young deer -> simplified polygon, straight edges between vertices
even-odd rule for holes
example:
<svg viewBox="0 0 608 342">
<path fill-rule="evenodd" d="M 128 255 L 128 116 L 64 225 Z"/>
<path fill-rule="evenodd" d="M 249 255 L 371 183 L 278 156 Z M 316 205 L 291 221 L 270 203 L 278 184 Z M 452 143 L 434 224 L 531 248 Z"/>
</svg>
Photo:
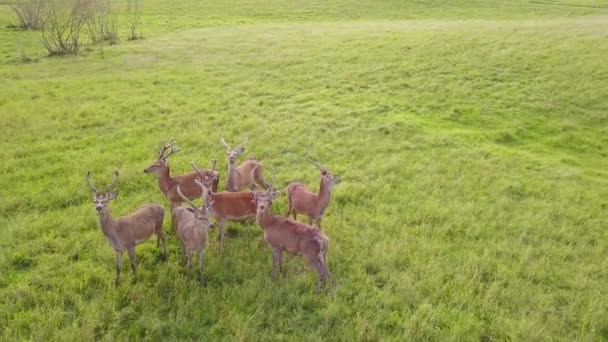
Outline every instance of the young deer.
<svg viewBox="0 0 608 342">
<path fill-rule="evenodd" d="M 165 198 L 170 202 L 172 206 L 179 206 L 182 202 L 182 198 L 176 193 L 176 185 L 180 186 L 186 198 L 191 199 L 195 199 L 201 197 L 201 188 L 193 181 L 199 174 L 195 172 L 180 176 L 171 177 L 169 165 L 167 158 L 179 151 L 179 147 L 175 146 L 175 142 L 172 138 L 167 146 L 164 142 L 159 151 L 159 156 L 156 162 L 144 170 L 145 173 L 152 173 L 156 175 L 158 179 L 158 185 Z M 214 172 L 216 181 L 214 182 L 213 187 L 216 191 L 219 181 L 219 173 Z M 201 174 L 211 175 L 211 171 L 203 170 Z"/>
<path fill-rule="evenodd" d="M 187 262 L 188 272 L 191 273 L 192 256 L 198 252 L 200 279 L 200 286 L 206 286 L 206 281 L 203 270 L 203 265 L 205 250 L 208 245 L 208 229 L 214 228 L 209 219 L 208 211 L 214 202 L 206 203 L 200 209 L 181 193 L 179 185 L 177 185 L 177 194 L 187 203 L 192 207 L 177 206 L 172 209 L 172 220 L 177 234 L 181 242 L 182 250 L 186 252 L 187 256 Z"/>
<path fill-rule="evenodd" d="M 131 267 L 134 273 L 134 280 L 138 281 L 135 250 L 135 246 L 147 241 L 155 233 L 157 237 L 157 247 L 162 243 L 163 254 L 166 258 L 166 253 L 165 236 L 162 229 L 164 214 L 164 210 L 162 206 L 155 204 L 147 204 L 141 207 L 133 214 L 116 219 L 113 218 L 108 207 L 109 201 L 117 199 L 118 193 L 112 191 L 118 180 L 119 174 L 116 170 L 114 179 L 110 186 L 103 192 L 98 191 L 92 184 L 90 180 L 91 171 L 86 174 L 86 181 L 93 193 L 95 207 L 99 215 L 100 226 L 110 245 L 116 252 L 116 272 L 115 286 L 119 286 L 123 255 L 126 250 L 129 256 Z"/>
<path fill-rule="evenodd" d="M 248 160 L 244 162 L 237 168 L 236 166 L 236 159 L 243 154 L 245 150 L 244 146 L 248 141 L 247 136 L 242 143 L 232 150 L 222 136 L 221 142 L 227 149 L 228 162 L 229 162 L 227 179 L 226 184 L 226 190 L 230 192 L 238 192 L 248 187 L 252 189 L 255 187 L 255 183 L 259 184 L 266 189 L 267 185 L 263 178 L 263 172 L 261 164 L 254 160 Z M 253 173 L 250 171 L 258 169 Z"/>
<path fill-rule="evenodd" d="M 329 244 L 329 240 L 327 236 L 317 228 L 306 224 L 295 221 L 285 217 L 272 215 L 272 201 L 279 195 L 278 191 L 269 190 L 262 192 L 254 189 L 254 198 L 256 205 L 256 220 L 258 224 L 264 231 L 264 238 L 272 249 L 273 259 L 273 266 L 272 277 L 276 279 L 277 273 L 277 265 L 282 273 L 283 251 L 303 256 L 306 258 L 310 266 L 317 272 L 318 278 L 316 290 L 317 294 L 320 293 L 324 279 L 330 292 L 332 285 L 332 276 L 327 266 L 326 255 Z"/>
<path fill-rule="evenodd" d="M 319 192 L 315 194 L 311 192 L 301 183 L 292 183 L 287 186 L 288 198 L 288 211 L 286 217 L 293 211 L 294 220 L 297 220 L 297 211 L 308 216 L 308 225 L 312 224 L 313 220 L 316 220 L 316 224 L 321 230 L 321 221 L 331 198 L 331 192 L 334 186 L 342 181 L 337 177 L 333 177 L 327 169 L 317 162 L 310 160 L 321 172 L 321 176 Z"/>
<path fill-rule="evenodd" d="M 225 228 L 227 221 L 242 220 L 255 217 L 256 213 L 256 208 L 253 199 L 253 194 L 250 192 L 213 192 L 211 186 L 214 182 L 216 176 L 212 174 L 211 176 L 207 176 L 201 175 L 201 182 L 197 179 L 194 181 L 202 188 L 203 198 L 203 203 L 212 203 L 209 213 L 216 221 L 219 226 L 219 254 L 223 253 L 223 244 L 225 236 Z M 193 169 L 199 172 L 204 172 L 199 170 L 194 163 L 191 163 Z M 213 163 L 215 168 L 215 159 Z"/>
</svg>

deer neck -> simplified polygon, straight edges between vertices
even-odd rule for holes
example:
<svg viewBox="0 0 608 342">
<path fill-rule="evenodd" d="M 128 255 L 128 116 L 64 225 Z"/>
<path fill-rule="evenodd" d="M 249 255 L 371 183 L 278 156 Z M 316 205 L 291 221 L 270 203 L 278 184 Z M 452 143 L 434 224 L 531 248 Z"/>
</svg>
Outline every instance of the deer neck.
<svg viewBox="0 0 608 342">
<path fill-rule="evenodd" d="M 165 167 L 160 169 L 158 175 L 158 180 L 159 188 L 164 192 L 168 192 L 171 187 L 172 183 L 172 179 L 170 175 L 170 170 L 169 165 Z"/>
<path fill-rule="evenodd" d="M 260 227 L 265 230 L 269 227 L 273 225 L 275 218 L 270 212 L 272 208 L 268 208 L 267 210 L 263 212 L 256 215 L 256 220 Z"/>
<path fill-rule="evenodd" d="M 114 220 L 112 216 L 109 208 L 107 208 L 103 213 L 99 214 L 100 225 L 105 236 L 110 239 L 115 239 L 117 232 L 117 224 L 115 220 Z"/>
<path fill-rule="evenodd" d="M 329 202 L 331 198 L 331 188 L 329 184 L 321 178 L 320 185 L 318 196 L 321 207 L 325 207 Z"/>
<path fill-rule="evenodd" d="M 236 182 L 237 172 L 235 164 L 237 163 L 230 163 L 229 161 L 227 176 L 228 174 L 227 180 L 227 184 L 229 188 L 233 186 Z"/>
</svg>

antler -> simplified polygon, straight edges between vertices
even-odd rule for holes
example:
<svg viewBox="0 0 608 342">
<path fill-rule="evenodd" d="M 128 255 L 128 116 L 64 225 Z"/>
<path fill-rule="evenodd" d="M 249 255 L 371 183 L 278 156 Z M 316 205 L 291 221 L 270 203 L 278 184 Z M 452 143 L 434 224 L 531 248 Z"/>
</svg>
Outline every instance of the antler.
<svg viewBox="0 0 608 342">
<path fill-rule="evenodd" d="M 234 150 L 236 151 L 244 145 L 247 144 L 248 141 L 248 137 L 245 137 L 243 143 L 242 143 L 235 148 Z"/>
<path fill-rule="evenodd" d="M 328 171 L 324 166 L 317 162 L 309 158 L 307 159 L 312 163 L 318 168 L 319 168 L 319 170 L 323 171 L 328 172 Z"/>
<path fill-rule="evenodd" d="M 192 162 L 190 163 L 193 169 L 197 172 L 202 175 L 203 174 L 202 170 L 198 169 L 194 162 Z"/>
<path fill-rule="evenodd" d="M 92 171 L 88 171 L 86 175 L 86 181 L 91 190 L 95 193 L 98 193 L 98 191 L 92 184 L 90 180 L 91 172 Z"/>
<path fill-rule="evenodd" d="M 211 174 L 213 174 L 215 172 L 217 160 L 216 159 L 212 159 L 212 167 Z"/>
<path fill-rule="evenodd" d="M 185 201 L 189 204 L 195 209 L 198 209 L 198 207 L 181 193 L 181 191 L 179 186 L 178 184 L 176 189 L 179 196 Z"/>
<path fill-rule="evenodd" d="M 221 143 L 226 147 L 228 151 L 230 151 L 230 147 L 225 141 L 223 137 L 221 139 Z"/>
<path fill-rule="evenodd" d="M 112 182 L 107 188 L 105 191 L 105 192 L 109 192 L 113 189 L 117 182 L 119 177 L 119 173 L 116 169 L 114 178 Z"/>
<path fill-rule="evenodd" d="M 272 186 L 274 183 L 276 175 L 276 171 L 274 167 L 271 164 L 270 167 L 272 170 L 272 179 L 270 185 L 269 183 L 269 188 L 272 189 Z"/>
<path fill-rule="evenodd" d="M 169 143 L 170 144 L 166 145 L 163 140 L 163 146 L 160 148 L 159 153 L 159 160 L 162 159 L 166 159 L 173 154 L 181 150 L 181 148 L 175 146 L 175 142 L 173 138 L 172 138 Z M 169 153 L 165 155 L 165 152 L 169 149 L 170 147 L 170 149 Z"/>
</svg>

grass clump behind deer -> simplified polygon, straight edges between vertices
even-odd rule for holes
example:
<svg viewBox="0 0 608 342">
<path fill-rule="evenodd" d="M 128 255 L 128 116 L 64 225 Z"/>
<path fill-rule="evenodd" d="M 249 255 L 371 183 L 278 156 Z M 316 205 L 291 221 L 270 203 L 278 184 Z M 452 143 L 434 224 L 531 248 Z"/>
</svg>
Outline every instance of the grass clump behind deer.
<svg viewBox="0 0 608 342">
<path fill-rule="evenodd" d="M 145 204 L 132 214 L 115 219 L 112 216 L 108 205 L 111 200 L 115 200 L 119 193 L 113 191 L 119 177 L 118 171 L 115 172 L 114 181 L 103 191 L 98 191 L 92 184 L 90 178 L 92 172 L 88 171 L 86 177 L 86 182 L 93 193 L 93 201 L 96 209 L 99 215 L 99 220 L 102 231 L 108 240 L 108 242 L 116 254 L 116 273 L 115 286 L 120 285 L 120 275 L 122 267 L 122 262 L 124 251 L 128 253 L 132 269 L 134 273 L 134 281 L 138 280 L 135 250 L 135 246 L 147 241 L 154 233 L 157 237 L 157 247 L 162 244 L 163 256 L 166 257 L 166 240 L 162 228 L 164 217 L 164 208 L 156 204 Z"/>
</svg>

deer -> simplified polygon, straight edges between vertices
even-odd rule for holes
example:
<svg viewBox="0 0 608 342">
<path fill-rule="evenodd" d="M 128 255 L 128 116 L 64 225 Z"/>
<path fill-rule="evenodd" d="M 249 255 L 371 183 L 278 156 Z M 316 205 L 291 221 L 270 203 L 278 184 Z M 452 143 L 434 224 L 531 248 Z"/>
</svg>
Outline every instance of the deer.
<svg viewBox="0 0 608 342">
<path fill-rule="evenodd" d="M 209 176 L 203 175 L 204 171 L 199 170 L 195 164 L 191 162 L 192 168 L 201 175 L 200 179 L 194 179 L 202 190 L 203 203 L 212 203 L 209 213 L 215 220 L 219 228 L 219 253 L 223 254 L 223 245 L 225 237 L 225 226 L 228 221 L 243 220 L 256 217 L 256 209 L 253 200 L 253 194 L 250 192 L 213 192 L 211 185 L 217 180 L 217 176 L 213 172 L 215 168 L 216 161 L 212 160 L 213 165 L 212 172 Z"/>
<path fill-rule="evenodd" d="M 256 221 L 263 231 L 264 238 L 272 250 L 273 262 L 272 278 L 277 280 L 277 265 L 280 272 L 283 273 L 283 252 L 288 252 L 294 254 L 303 256 L 317 273 L 318 277 L 316 293 L 320 294 L 324 280 L 328 290 L 331 291 L 332 285 L 332 276 L 327 265 L 326 256 L 329 245 L 329 239 L 321 230 L 316 227 L 306 224 L 281 216 L 276 216 L 272 214 L 272 208 L 273 200 L 281 193 L 278 191 L 274 191 L 271 187 L 274 182 L 274 174 L 271 182 L 270 189 L 262 192 L 256 188 L 253 192 L 254 199 L 256 206 Z"/>
<path fill-rule="evenodd" d="M 163 143 L 159 151 L 159 155 L 157 161 L 144 170 L 145 173 L 155 174 L 158 179 L 158 185 L 165 198 L 171 203 L 171 207 L 178 206 L 183 202 L 181 197 L 177 193 L 176 188 L 178 184 L 186 198 L 193 200 L 201 197 L 201 188 L 193 180 L 201 174 L 208 175 L 210 171 L 193 172 L 185 175 L 172 177 L 171 178 L 169 164 L 167 160 L 170 156 L 181 150 L 175 144 L 174 138 L 167 144 Z M 219 181 L 219 173 L 214 171 L 216 180 L 212 186 L 216 192 Z"/>
<path fill-rule="evenodd" d="M 182 193 L 178 184 L 176 189 L 178 194 L 190 207 L 180 206 L 172 208 L 172 221 L 176 232 L 180 240 L 182 246 L 182 250 L 187 254 L 187 263 L 188 273 L 191 274 L 192 258 L 194 254 L 198 254 L 199 269 L 200 275 L 200 286 L 206 286 L 206 281 L 203 270 L 203 264 L 205 251 L 208 245 L 208 230 L 214 227 L 210 221 L 208 212 L 214 202 L 205 202 L 200 209 L 186 197 Z"/>
<path fill-rule="evenodd" d="M 134 282 L 138 282 L 138 277 L 136 261 L 135 246 L 147 241 L 154 233 L 157 237 L 157 248 L 162 244 L 162 248 L 164 259 L 167 256 L 165 235 L 162 228 L 164 217 L 164 208 L 156 204 L 145 204 L 132 214 L 115 219 L 112 216 L 108 205 L 111 200 L 115 200 L 119 193 L 113 191 L 119 177 L 118 171 L 115 171 L 114 178 L 111 184 L 103 191 L 98 191 L 91 182 L 91 173 L 89 170 L 86 175 L 86 182 L 93 193 L 93 198 L 94 204 L 99 216 L 100 226 L 110 245 L 116 254 L 116 272 L 115 287 L 119 287 L 123 255 L 125 251 L 128 253 L 132 270 L 134 274 Z"/>
<path fill-rule="evenodd" d="M 229 192 L 237 192 L 247 188 L 253 189 L 256 183 L 267 189 L 267 184 L 263 178 L 263 173 L 261 164 L 254 160 L 248 160 L 236 167 L 236 159 L 243 154 L 245 150 L 244 145 L 248 143 L 248 138 L 246 136 L 243 142 L 235 148 L 231 149 L 222 136 L 221 142 L 227 149 L 228 165 L 228 169 L 226 185 L 226 190 Z M 258 170 L 255 172 L 250 172 L 253 170 Z"/>
<path fill-rule="evenodd" d="M 297 220 L 297 213 L 299 212 L 308 216 L 308 224 L 311 225 L 315 220 L 317 228 L 321 229 L 321 221 L 330 202 L 332 189 L 336 185 L 341 184 L 340 177 L 333 177 L 327 169 L 319 163 L 309 159 L 320 171 L 320 183 L 319 192 L 315 194 L 311 192 L 301 183 L 294 182 L 289 184 L 287 188 L 288 198 L 288 211 L 286 216 L 293 212 L 294 220 Z"/>
</svg>

